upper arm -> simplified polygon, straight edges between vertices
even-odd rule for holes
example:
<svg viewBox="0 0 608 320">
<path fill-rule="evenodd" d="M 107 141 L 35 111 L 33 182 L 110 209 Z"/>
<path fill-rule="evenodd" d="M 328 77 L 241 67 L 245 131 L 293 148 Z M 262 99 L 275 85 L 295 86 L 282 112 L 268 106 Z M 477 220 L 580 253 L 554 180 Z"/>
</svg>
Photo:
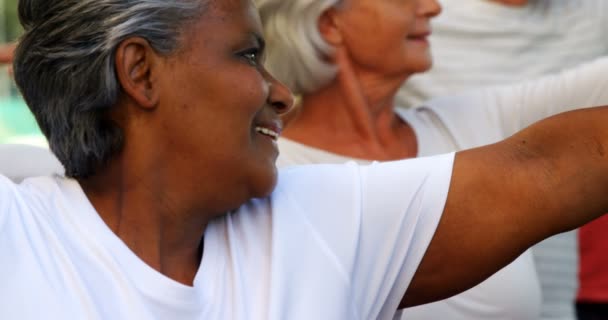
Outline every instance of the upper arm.
<svg viewBox="0 0 608 320">
<path fill-rule="evenodd" d="M 604 212 L 607 202 L 602 190 L 608 189 L 605 153 L 601 143 L 588 138 L 594 136 L 581 131 L 585 128 L 602 125 L 600 120 L 597 124 L 590 123 L 589 119 L 598 117 L 600 113 L 584 115 L 589 112 L 599 112 L 580 110 L 573 116 L 561 115 L 540 123 L 502 142 L 493 145 L 461 152 L 456 155 L 450 188 L 442 218 L 415 276 L 402 301 L 402 306 L 410 306 L 443 299 L 472 287 L 515 259 L 528 248 L 548 236 L 581 225 Z M 600 132 L 591 127 L 590 132 Z"/>
<path fill-rule="evenodd" d="M 518 160 L 505 155 L 499 150 L 503 147 L 499 144 L 491 147 L 457 153 L 453 173 L 445 208 L 439 225 L 403 301 L 404 306 L 416 305 L 446 298 L 474 286 L 513 260 L 546 233 L 542 229 L 547 227 L 537 221 L 532 221 L 532 212 L 520 208 L 521 203 L 527 204 L 536 200 L 531 198 L 539 193 L 535 184 L 527 184 L 531 180 L 539 181 L 532 164 L 527 170 L 518 170 L 513 166 Z M 540 211 L 542 201 L 538 201 Z"/>
</svg>

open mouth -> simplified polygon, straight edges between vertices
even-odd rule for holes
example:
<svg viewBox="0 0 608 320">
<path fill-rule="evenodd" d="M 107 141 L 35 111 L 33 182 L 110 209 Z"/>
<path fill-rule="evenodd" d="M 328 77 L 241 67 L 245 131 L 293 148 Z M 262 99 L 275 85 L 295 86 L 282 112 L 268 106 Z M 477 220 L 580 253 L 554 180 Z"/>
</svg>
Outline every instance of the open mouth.
<svg viewBox="0 0 608 320">
<path fill-rule="evenodd" d="M 272 129 L 264 127 L 259 126 L 255 126 L 255 131 L 259 133 L 269 137 L 273 139 L 273 140 L 277 140 L 279 138 L 280 134 L 280 133 Z"/>
<path fill-rule="evenodd" d="M 421 32 L 417 32 L 414 34 L 410 34 L 407 38 L 411 40 L 423 41 L 427 41 L 427 40 L 431 33 L 430 31 L 423 31 Z"/>
<path fill-rule="evenodd" d="M 422 41 L 427 41 L 428 37 L 428 35 L 426 34 L 424 35 L 417 35 L 409 36 L 408 38 L 409 40 Z"/>
</svg>

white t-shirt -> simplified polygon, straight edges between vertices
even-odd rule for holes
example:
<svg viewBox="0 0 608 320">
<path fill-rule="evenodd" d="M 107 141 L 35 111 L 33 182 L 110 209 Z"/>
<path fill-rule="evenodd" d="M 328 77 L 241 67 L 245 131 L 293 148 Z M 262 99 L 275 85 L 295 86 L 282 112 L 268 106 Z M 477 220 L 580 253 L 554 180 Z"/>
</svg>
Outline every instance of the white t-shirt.
<svg viewBox="0 0 608 320">
<path fill-rule="evenodd" d="M 416 106 L 431 98 L 455 94 L 465 90 L 487 86 L 516 83 L 566 69 L 608 54 L 608 0 L 531 0 L 527 6 L 521 7 L 506 6 L 489 0 L 442 0 L 443 12 L 437 18 L 432 20 L 433 33 L 430 38 L 434 65 L 429 72 L 418 74 L 408 80 L 398 95 L 399 106 Z"/>
<path fill-rule="evenodd" d="M 192 287 L 180 284 L 160 274 L 140 260 L 103 222 L 76 181 L 55 176 L 27 179 L 18 186 L 0 175 L 0 319 L 216 319 L 289 320 L 306 319 L 391 319 L 422 258 L 435 231 L 445 205 L 454 156 L 449 154 L 436 157 L 362 166 L 356 164 L 307 166 L 281 170 L 277 187 L 270 198 L 251 200 L 239 209 L 211 222 L 205 231 L 203 258 Z"/>
<path fill-rule="evenodd" d="M 608 104 L 608 57 L 559 74 L 516 86 L 489 88 L 454 96 L 434 99 L 417 108 L 397 111 L 400 116 L 412 126 L 418 140 L 418 156 L 426 156 L 472 148 L 500 141 L 530 124 L 551 115 L 580 107 Z M 404 319 L 497 320 L 513 320 L 538 319 L 541 311 L 541 294 L 532 254 L 528 251 L 515 261 L 479 285 L 459 295 L 443 301 L 404 310 Z M 281 137 L 279 141 L 280 155 L 277 164 L 281 166 L 308 163 L 341 163 L 354 160 L 365 164 L 366 160 L 354 159 L 303 145 Z"/>
</svg>

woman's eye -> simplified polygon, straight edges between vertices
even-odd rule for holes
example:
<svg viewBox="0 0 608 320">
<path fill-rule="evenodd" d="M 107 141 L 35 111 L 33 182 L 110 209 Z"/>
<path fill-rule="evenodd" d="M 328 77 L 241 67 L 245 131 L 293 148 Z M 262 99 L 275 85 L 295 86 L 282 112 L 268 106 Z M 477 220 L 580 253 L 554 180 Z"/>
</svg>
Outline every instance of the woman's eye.
<svg viewBox="0 0 608 320">
<path fill-rule="evenodd" d="M 253 66 L 258 66 L 259 64 L 259 53 L 257 49 L 251 49 L 253 50 L 249 50 L 242 53 L 242 55 L 247 61 L 247 62 Z"/>
</svg>

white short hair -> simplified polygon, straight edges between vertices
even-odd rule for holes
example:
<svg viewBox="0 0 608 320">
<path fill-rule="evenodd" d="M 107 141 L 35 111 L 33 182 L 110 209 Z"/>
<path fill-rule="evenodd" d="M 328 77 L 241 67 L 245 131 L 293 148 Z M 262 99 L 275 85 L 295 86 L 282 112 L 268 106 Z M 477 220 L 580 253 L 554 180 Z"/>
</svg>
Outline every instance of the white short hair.
<svg viewBox="0 0 608 320">
<path fill-rule="evenodd" d="M 266 65 L 271 74 L 286 85 L 297 95 L 313 92 L 326 85 L 336 77 L 337 67 L 327 59 L 334 53 L 334 48 L 323 39 L 318 28 L 318 22 L 321 15 L 325 10 L 337 4 L 342 0 L 255 0 L 256 4 L 260 13 L 267 43 L 267 50 Z"/>
</svg>

